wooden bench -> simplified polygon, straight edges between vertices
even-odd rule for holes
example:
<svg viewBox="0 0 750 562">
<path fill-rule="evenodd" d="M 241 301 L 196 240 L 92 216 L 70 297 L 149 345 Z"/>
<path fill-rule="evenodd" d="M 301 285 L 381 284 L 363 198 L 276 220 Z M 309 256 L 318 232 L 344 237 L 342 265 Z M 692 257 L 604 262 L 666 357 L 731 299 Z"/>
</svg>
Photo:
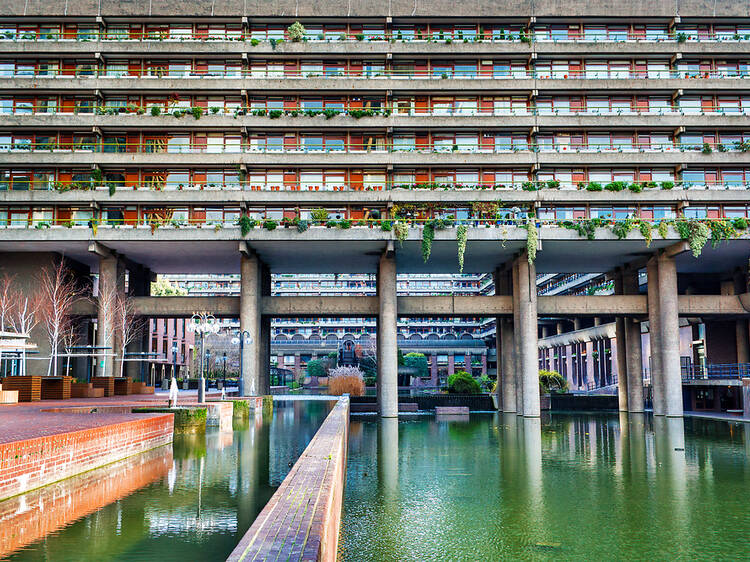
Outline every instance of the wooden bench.
<svg viewBox="0 0 750 562">
<path fill-rule="evenodd" d="M 95 388 L 92 383 L 74 383 L 71 384 L 71 398 L 98 398 L 104 396 L 104 388 Z"/>
<path fill-rule="evenodd" d="M 18 401 L 26 402 L 37 401 L 41 400 L 42 376 L 20 376 L 6 377 L 0 381 L 4 390 L 11 391 L 18 391 Z"/>
<path fill-rule="evenodd" d="M 1 383 L 0 385 L 0 404 L 14 404 L 18 402 L 18 390 L 3 390 Z"/>
<path fill-rule="evenodd" d="M 102 388 L 104 391 L 104 396 L 107 397 L 113 396 L 115 393 L 114 387 L 115 383 L 115 379 L 112 377 L 93 377 L 91 380 L 94 388 Z"/>
<path fill-rule="evenodd" d="M 61 377 L 43 377 L 41 383 L 41 400 L 63 400 L 71 398 L 71 384 L 74 378 L 66 375 Z"/>
</svg>

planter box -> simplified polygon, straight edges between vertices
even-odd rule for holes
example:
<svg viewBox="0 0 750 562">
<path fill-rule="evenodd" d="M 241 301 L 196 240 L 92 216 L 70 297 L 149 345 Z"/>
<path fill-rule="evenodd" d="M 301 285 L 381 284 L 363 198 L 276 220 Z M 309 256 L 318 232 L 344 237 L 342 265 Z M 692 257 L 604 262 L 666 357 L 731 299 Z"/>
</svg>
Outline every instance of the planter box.
<svg viewBox="0 0 750 562">
<path fill-rule="evenodd" d="M 74 377 L 64 376 L 60 377 L 42 378 L 41 397 L 44 400 L 62 400 L 71 398 L 71 384 Z"/>
<path fill-rule="evenodd" d="M 5 391 L 18 391 L 18 401 L 26 402 L 37 401 L 41 400 L 41 376 L 14 376 L 2 379 L 0 383 Z"/>
<path fill-rule="evenodd" d="M 133 394 L 132 379 L 128 377 L 114 379 L 114 395 L 126 395 Z"/>
<path fill-rule="evenodd" d="M 132 382 L 132 394 L 154 394 L 154 386 L 149 386 L 144 382 Z"/>
<path fill-rule="evenodd" d="M 93 383 L 75 383 L 71 383 L 71 398 L 98 398 L 104 396 L 104 388 L 94 388 Z"/>
<path fill-rule="evenodd" d="M 113 377 L 92 377 L 92 383 L 95 388 L 99 388 L 103 389 L 105 397 L 109 397 L 115 394 L 114 388 L 115 380 Z"/>
</svg>

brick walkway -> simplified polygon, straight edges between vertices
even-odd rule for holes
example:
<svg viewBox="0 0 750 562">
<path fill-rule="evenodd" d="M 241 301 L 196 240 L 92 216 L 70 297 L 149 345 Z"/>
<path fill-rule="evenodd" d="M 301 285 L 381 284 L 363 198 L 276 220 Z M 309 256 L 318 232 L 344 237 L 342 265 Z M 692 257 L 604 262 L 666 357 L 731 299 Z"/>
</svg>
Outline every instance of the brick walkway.
<svg viewBox="0 0 750 562">
<path fill-rule="evenodd" d="M 10 405 L 0 405 L 0 443 L 5 443 L 99 427 L 131 420 L 136 416 L 144 416 L 147 414 L 115 413 L 99 413 L 95 414 L 83 413 L 46 412 L 41 410 L 77 407 L 98 407 L 130 405 L 166 404 L 167 394 L 162 395 L 135 395 L 90 399 L 48 400 L 21 403 Z M 195 403 L 198 395 L 187 394 L 178 398 L 178 404 Z M 212 393 L 206 397 L 219 398 L 220 394 Z"/>
</svg>

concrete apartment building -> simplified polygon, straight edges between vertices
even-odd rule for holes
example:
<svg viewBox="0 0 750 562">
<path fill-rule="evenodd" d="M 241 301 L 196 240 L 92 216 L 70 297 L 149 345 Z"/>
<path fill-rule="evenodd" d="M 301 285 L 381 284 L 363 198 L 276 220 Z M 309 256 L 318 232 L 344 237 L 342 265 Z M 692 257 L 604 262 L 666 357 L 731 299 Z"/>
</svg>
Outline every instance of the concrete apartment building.
<svg viewBox="0 0 750 562">
<path fill-rule="evenodd" d="M 183 318 L 200 309 L 238 320 L 250 343 L 242 361 L 246 390 L 254 395 L 268 392 L 272 318 L 372 318 L 376 331 L 381 415 L 396 416 L 398 318 L 495 318 L 502 409 L 538 417 L 539 317 L 594 328 L 594 318 L 616 318 L 620 408 L 643 411 L 643 356 L 648 357 L 654 412 L 672 417 L 683 414 L 679 323 L 699 321 L 712 352 L 739 364 L 748 362 L 747 224 L 750 171 L 750 19 L 742 2 L 567 2 L 384 3 L 98 2 L 3 4 L 0 43 L 0 269 L 27 275 L 63 255 L 79 274 L 131 294 L 138 313 L 151 318 Z M 274 296 L 271 275 L 363 274 L 376 278 L 376 292 L 358 296 Z M 239 296 L 151 297 L 148 284 L 155 274 L 239 274 Z M 400 276 L 456 274 L 463 264 L 463 273 L 494 276 L 494 291 L 484 295 L 399 295 Z M 538 292 L 539 275 L 574 276 L 598 274 L 613 282 L 611 296 Z M 99 306 L 80 305 L 79 317 L 108 321 Z M 108 358 L 103 372 L 113 373 L 114 358 Z"/>
</svg>

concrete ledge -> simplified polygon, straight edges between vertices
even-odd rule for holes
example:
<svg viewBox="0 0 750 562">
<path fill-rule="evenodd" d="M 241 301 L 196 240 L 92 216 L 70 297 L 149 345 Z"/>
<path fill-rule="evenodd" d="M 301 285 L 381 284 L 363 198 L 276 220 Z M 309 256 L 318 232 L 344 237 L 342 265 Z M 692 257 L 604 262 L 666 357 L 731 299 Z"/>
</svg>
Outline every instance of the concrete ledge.
<svg viewBox="0 0 750 562">
<path fill-rule="evenodd" d="M 208 408 L 205 406 L 191 406 L 174 408 L 164 407 L 155 407 L 133 408 L 132 413 L 172 413 L 174 421 L 173 424 L 174 432 L 183 433 L 204 433 L 206 428 L 208 415 Z"/>
<path fill-rule="evenodd" d="M 436 415 L 469 415 L 469 407 L 463 407 L 459 406 L 455 407 L 443 406 L 444 407 L 438 406 L 435 410 Z"/>
<path fill-rule="evenodd" d="M 349 398 L 343 397 L 338 401 L 284 481 L 231 554 L 227 560 L 232 561 L 279 559 L 286 560 L 336 560 L 343 497 L 345 485 L 347 454 L 349 406 Z"/>
<path fill-rule="evenodd" d="M 0 444 L 0 500 L 20 494 L 166 444 L 172 442 L 173 426 L 172 415 L 164 414 L 98 427 Z"/>
</svg>

